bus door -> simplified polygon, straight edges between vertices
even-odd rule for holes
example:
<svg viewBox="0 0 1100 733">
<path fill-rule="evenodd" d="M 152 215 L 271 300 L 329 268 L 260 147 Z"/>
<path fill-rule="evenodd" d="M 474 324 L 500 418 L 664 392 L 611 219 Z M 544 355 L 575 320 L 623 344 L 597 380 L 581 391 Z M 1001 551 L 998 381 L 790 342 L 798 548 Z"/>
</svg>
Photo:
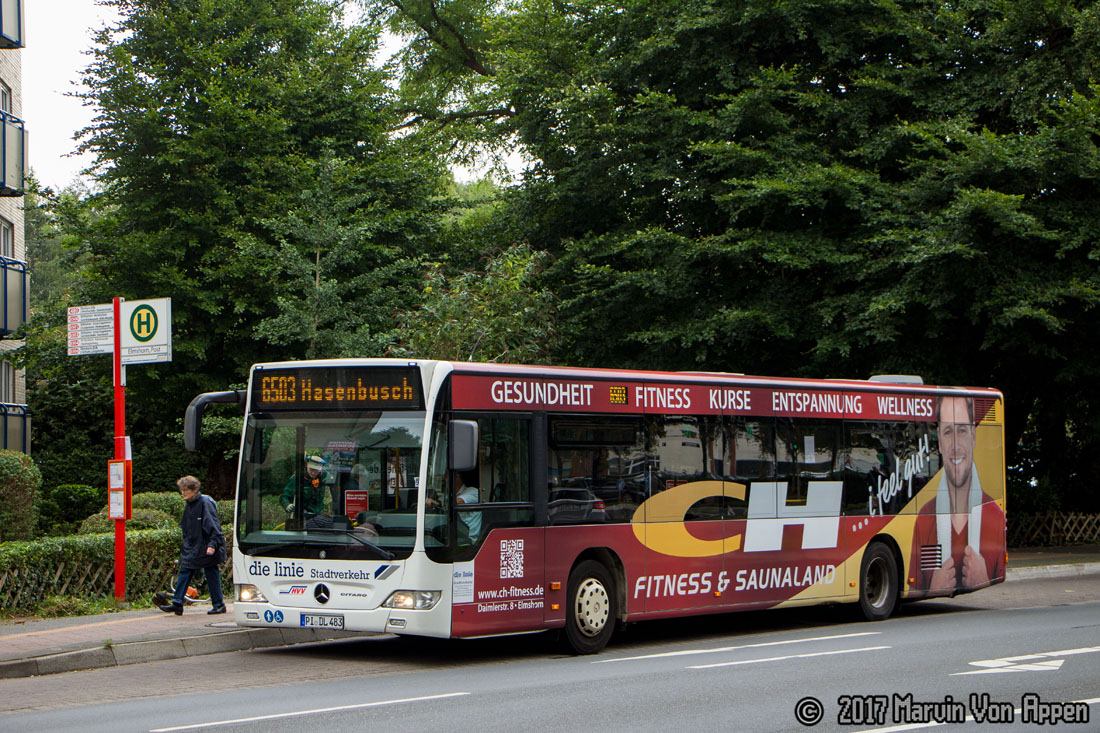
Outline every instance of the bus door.
<svg viewBox="0 0 1100 733">
<path fill-rule="evenodd" d="M 546 523 L 547 553 L 546 579 L 558 587 L 546 612 L 546 621 L 549 626 L 565 619 L 569 576 L 576 559 L 590 549 L 608 550 L 622 564 L 626 582 L 625 608 L 629 615 L 644 611 L 644 594 L 636 596 L 637 582 L 645 573 L 645 552 L 635 533 L 637 511 L 647 498 L 649 481 L 645 424 L 639 415 L 552 414 L 547 417 L 545 448 Z"/>
<path fill-rule="evenodd" d="M 486 416 L 455 413 L 457 419 L 476 420 L 479 429 L 478 466 L 470 472 L 450 472 L 451 503 L 448 510 L 453 533 L 454 562 L 452 636 L 471 636 L 529 630 L 542 627 L 545 601 L 544 562 L 544 529 L 535 527 L 535 513 L 531 490 L 531 418 L 526 415 Z"/>
</svg>

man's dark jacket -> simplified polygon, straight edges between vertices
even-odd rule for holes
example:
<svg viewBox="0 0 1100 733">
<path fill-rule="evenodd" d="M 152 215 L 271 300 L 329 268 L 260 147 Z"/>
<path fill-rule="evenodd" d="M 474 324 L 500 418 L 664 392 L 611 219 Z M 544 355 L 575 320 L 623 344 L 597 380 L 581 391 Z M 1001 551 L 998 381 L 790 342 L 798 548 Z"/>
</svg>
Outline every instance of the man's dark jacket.
<svg viewBox="0 0 1100 733">
<path fill-rule="evenodd" d="M 187 501 L 181 522 L 182 534 L 182 547 L 179 566 L 189 570 L 217 566 L 217 547 L 224 543 L 215 501 L 199 492 L 193 499 Z M 211 555 L 206 554 L 207 547 L 215 547 L 215 553 Z"/>
</svg>

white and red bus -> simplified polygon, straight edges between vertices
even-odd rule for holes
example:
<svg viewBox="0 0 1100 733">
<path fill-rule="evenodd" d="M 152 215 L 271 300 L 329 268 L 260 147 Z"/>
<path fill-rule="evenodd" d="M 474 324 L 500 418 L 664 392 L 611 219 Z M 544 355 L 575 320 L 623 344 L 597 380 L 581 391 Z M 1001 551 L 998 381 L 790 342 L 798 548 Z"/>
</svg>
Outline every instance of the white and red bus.
<svg viewBox="0 0 1100 733">
<path fill-rule="evenodd" d="M 185 433 L 188 448 L 197 447 L 203 410 L 210 402 L 237 402 L 245 408 L 232 554 L 236 623 L 246 626 L 319 627 L 440 637 L 473 637 L 557 629 L 571 650 L 589 654 L 603 649 L 617 624 L 645 619 L 835 602 L 855 602 L 869 620 L 887 618 L 899 600 L 951 595 L 1004 581 L 1005 571 L 1003 396 L 993 389 L 931 387 L 913 378 L 877 378 L 870 381 L 783 379 L 720 373 L 674 373 L 384 359 L 347 359 L 254 365 L 246 391 L 200 394 L 188 409 Z"/>
</svg>

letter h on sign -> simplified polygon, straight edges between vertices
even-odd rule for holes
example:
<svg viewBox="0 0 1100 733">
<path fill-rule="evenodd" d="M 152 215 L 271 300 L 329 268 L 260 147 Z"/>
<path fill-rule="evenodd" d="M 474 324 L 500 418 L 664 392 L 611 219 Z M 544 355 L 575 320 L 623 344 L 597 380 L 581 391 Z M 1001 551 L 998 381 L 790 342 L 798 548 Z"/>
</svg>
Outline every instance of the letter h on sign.
<svg viewBox="0 0 1100 733">
<path fill-rule="evenodd" d="M 843 483 L 836 481 L 809 482 L 806 505 L 787 506 L 786 501 L 787 484 L 774 482 L 752 482 L 748 508 L 744 547 L 745 552 L 781 550 L 783 527 L 790 525 L 803 525 L 802 549 L 832 548 L 837 546 L 840 508 Z M 779 501 L 781 487 L 783 500 Z"/>
</svg>

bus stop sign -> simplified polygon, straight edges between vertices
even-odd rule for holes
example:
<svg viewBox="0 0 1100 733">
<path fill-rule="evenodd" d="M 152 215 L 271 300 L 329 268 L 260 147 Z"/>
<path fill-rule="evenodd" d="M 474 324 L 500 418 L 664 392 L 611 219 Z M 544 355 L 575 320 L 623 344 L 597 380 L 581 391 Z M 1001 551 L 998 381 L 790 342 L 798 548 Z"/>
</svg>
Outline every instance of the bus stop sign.
<svg viewBox="0 0 1100 733">
<path fill-rule="evenodd" d="M 122 365 L 171 361 L 171 299 L 161 299 L 130 301 L 122 301 L 120 309 L 120 356 Z"/>
</svg>

